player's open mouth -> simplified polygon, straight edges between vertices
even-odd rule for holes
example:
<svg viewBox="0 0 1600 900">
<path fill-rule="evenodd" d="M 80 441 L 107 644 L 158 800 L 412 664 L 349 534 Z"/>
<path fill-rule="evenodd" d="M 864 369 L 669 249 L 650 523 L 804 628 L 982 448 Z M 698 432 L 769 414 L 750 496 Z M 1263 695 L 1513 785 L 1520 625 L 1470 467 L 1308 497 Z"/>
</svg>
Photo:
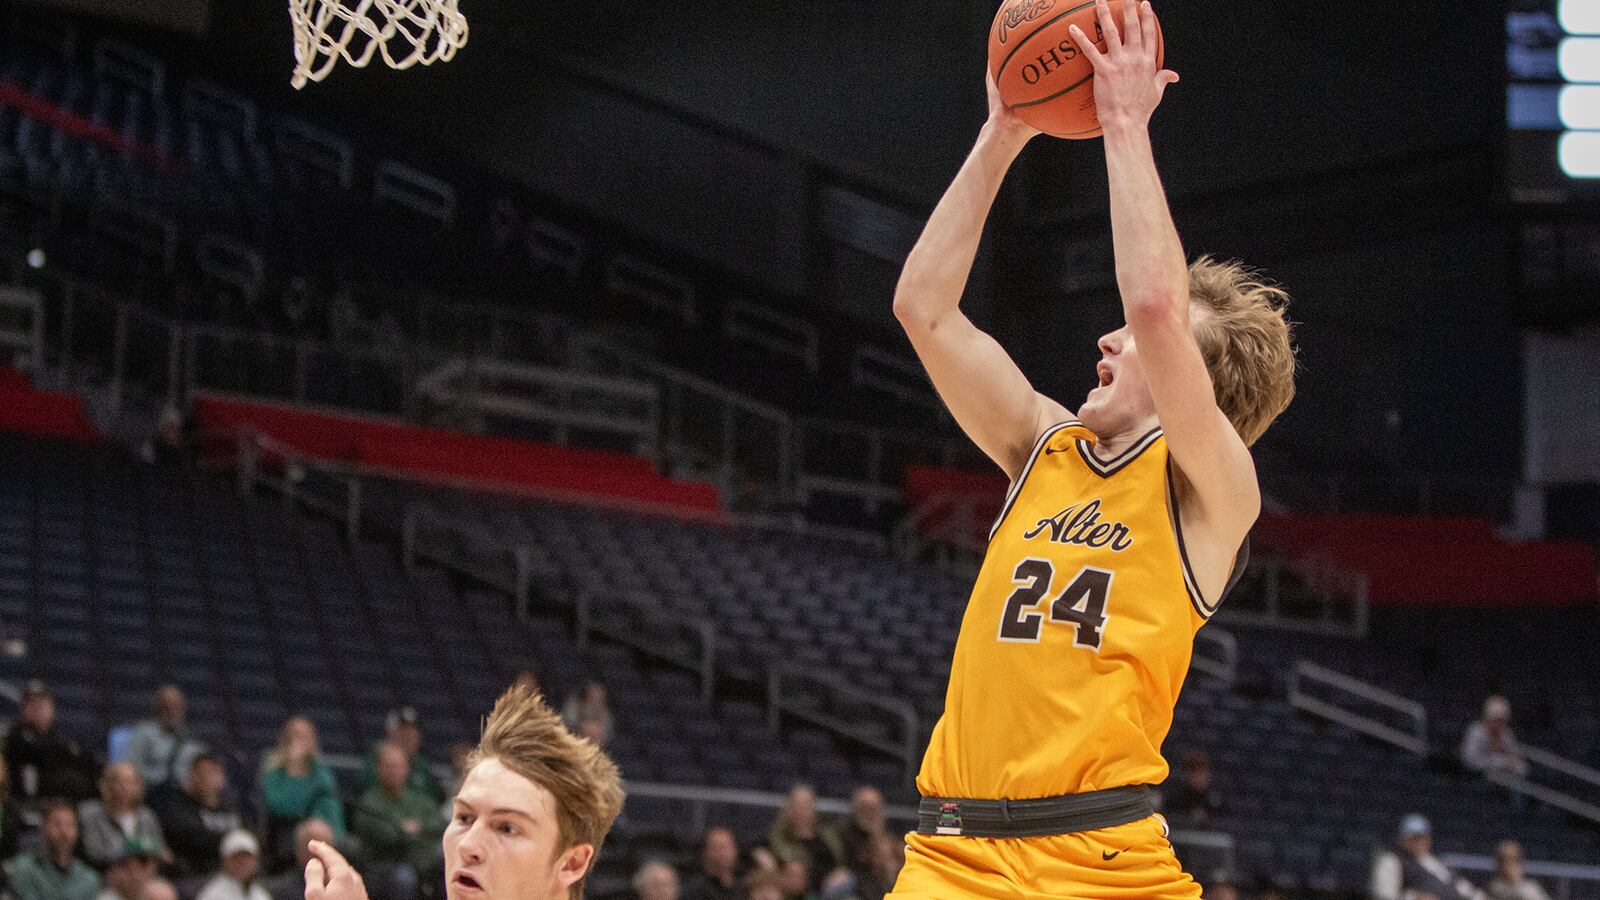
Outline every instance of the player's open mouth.
<svg viewBox="0 0 1600 900">
<path fill-rule="evenodd" d="M 470 891 L 482 891 L 482 886 L 474 877 L 467 873 L 458 871 L 453 880 L 455 884 L 458 888 L 464 888 Z"/>
<path fill-rule="evenodd" d="M 1097 389 L 1107 387 L 1111 384 L 1114 379 L 1114 375 L 1110 367 L 1107 363 L 1101 362 L 1096 368 L 1098 379 Z"/>
</svg>

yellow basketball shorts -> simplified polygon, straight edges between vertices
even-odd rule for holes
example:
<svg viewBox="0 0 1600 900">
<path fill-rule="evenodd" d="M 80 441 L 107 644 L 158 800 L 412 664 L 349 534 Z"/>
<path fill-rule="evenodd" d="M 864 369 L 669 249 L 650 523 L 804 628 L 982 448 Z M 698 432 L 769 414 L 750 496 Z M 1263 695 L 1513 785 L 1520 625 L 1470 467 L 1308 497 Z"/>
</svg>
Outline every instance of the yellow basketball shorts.
<svg viewBox="0 0 1600 900">
<path fill-rule="evenodd" d="M 1199 900 L 1202 888 L 1181 868 L 1168 839 L 1166 823 L 1159 815 L 1130 823 L 1100 830 L 1042 837 L 1001 839 L 913 834 L 907 835 L 906 861 L 890 897 L 900 900 L 960 900 L 964 898 L 1003 898 L 1013 900 Z"/>
</svg>

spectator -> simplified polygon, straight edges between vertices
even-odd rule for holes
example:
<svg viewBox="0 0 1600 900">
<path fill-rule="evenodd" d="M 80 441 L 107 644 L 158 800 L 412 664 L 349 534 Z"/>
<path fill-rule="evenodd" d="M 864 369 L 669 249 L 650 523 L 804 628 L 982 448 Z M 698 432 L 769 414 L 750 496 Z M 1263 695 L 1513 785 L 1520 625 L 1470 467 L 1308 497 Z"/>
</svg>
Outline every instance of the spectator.
<svg viewBox="0 0 1600 900">
<path fill-rule="evenodd" d="M 397 900 L 414 900 L 421 885 L 442 863 L 440 844 L 445 824 L 438 814 L 438 802 L 407 782 L 408 759 L 404 749 L 388 742 L 378 745 L 377 784 L 362 795 L 355 807 L 352 830 L 359 839 L 372 866 L 369 877 L 379 895 Z"/>
<path fill-rule="evenodd" d="M 179 900 L 179 894 L 173 883 L 162 877 L 154 877 L 145 883 L 138 896 L 140 900 Z"/>
<path fill-rule="evenodd" d="M 219 850 L 221 869 L 199 892 L 196 900 L 273 900 L 258 879 L 260 868 L 260 848 L 256 839 L 249 831 L 237 829 L 229 832 L 222 839 Z"/>
<path fill-rule="evenodd" d="M 641 865 L 633 877 L 632 882 L 638 900 L 679 900 L 679 884 L 676 872 L 671 866 L 659 860 L 650 860 Z"/>
<path fill-rule="evenodd" d="M 1516 841 L 1506 840 L 1498 845 L 1495 856 L 1495 876 L 1488 885 L 1487 893 L 1491 900 L 1550 900 L 1549 896 L 1538 883 L 1526 877 L 1524 869 L 1524 856 L 1522 847 Z"/>
<path fill-rule="evenodd" d="M 1170 782 L 1165 791 L 1163 810 L 1168 818 L 1179 822 L 1198 823 L 1207 821 L 1223 809 L 1220 796 L 1213 786 L 1211 763 L 1207 754 L 1202 751 L 1195 751 L 1185 755 L 1179 780 L 1174 784 Z"/>
<path fill-rule="evenodd" d="M 744 884 L 746 900 L 785 900 L 782 878 L 775 872 L 762 869 L 757 869 L 747 877 Z"/>
<path fill-rule="evenodd" d="M 154 697 L 154 717 L 134 725 L 125 753 L 125 759 L 134 764 L 144 782 L 152 791 L 168 782 L 179 783 L 187 776 L 190 761 L 206 749 L 191 738 L 186 721 L 186 700 L 182 691 L 177 686 L 169 684 L 160 687 Z"/>
<path fill-rule="evenodd" d="M 779 871 L 781 887 L 785 900 L 809 900 L 814 897 L 812 872 L 806 858 L 797 856 L 788 859 L 782 863 Z"/>
<path fill-rule="evenodd" d="M 0 765 L 0 859 L 7 859 L 17 854 L 21 849 L 19 840 L 21 836 L 22 822 L 18 814 L 19 805 L 11 798 L 11 789 L 5 765 Z"/>
<path fill-rule="evenodd" d="M 152 849 L 142 844 L 136 839 L 130 839 L 106 868 L 103 880 L 103 890 L 99 896 L 100 900 L 138 900 L 146 884 L 157 877 L 156 856 Z"/>
<path fill-rule="evenodd" d="M 309 720 L 299 715 L 288 719 L 280 732 L 277 746 L 265 756 L 260 778 L 260 787 L 265 808 L 267 858 L 271 861 L 286 861 L 292 851 L 293 829 L 305 818 L 319 818 L 334 830 L 335 841 L 342 840 L 345 830 L 342 805 L 332 771 L 322 761 L 315 728 Z"/>
<path fill-rule="evenodd" d="M 1464 735 L 1460 752 L 1464 764 L 1470 769 L 1488 774 L 1497 774 L 1521 777 L 1527 774 L 1527 763 L 1519 748 L 1509 723 L 1511 712 L 1510 704 L 1503 696 L 1495 695 L 1485 700 L 1482 718 L 1470 726 Z"/>
<path fill-rule="evenodd" d="M 447 821 L 452 817 L 453 798 L 459 791 L 466 778 L 473 749 L 469 744 L 459 742 L 452 745 L 450 749 L 450 767 L 451 775 L 448 783 L 441 785 L 445 790 L 445 797 L 443 804 L 442 818 Z"/>
<path fill-rule="evenodd" d="M 1402 820 L 1398 834 L 1399 849 L 1379 851 L 1374 861 L 1369 892 L 1372 900 L 1481 900 L 1485 896 L 1468 882 L 1450 871 L 1432 852 L 1431 825 L 1426 818 L 1418 814 L 1409 814 Z"/>
<path fill-rule="evenodd" d="M 243 826 L 237 810 L 225 802 L 226 772 L 220 761 L 210 754 L 201 754 L 191 759 L 181 791 L 168 792 L 155 808 L 167 843 L 172 852 L 178 877 L 186 878 L 214 872 L 219 858 L 219 848 L 224 835 Z"/>
<path fill-rule="evenodd" d="M 407 784 L 431 799 L 437 806 L 446 800 L 443 789 L 433 771 L 433 763 L 420 753 L 421 733 L 416 709 L 408 706 L 392 710 L 386 718 L 386 742 L 401 749 L 406 754 L 408 769 Z M 366 758 L 358 786 L 358 793 L 367 791 L 378 784 L 377 771 L 377 746 Z"/>
<path fill-rule="evenodd" d="M 807 785 L 799 784 L 791 788 L 785 805 L 768 833 L 768 846 L 781 865 L 798 858 L 804 861 L 811 879 L 809 885 L 813 889 L 819 888 L 824 877 L 844 863 L 843 847 L 838 832 L 830 826 L 819 821 L 816 808 L 814 791 Z"/>
<path fill-rule="evenodd" d="M 139 448 L 139 455 L 148 464 L 166 466 L 184 465 L 191 462 L 187 439 L 188 428 L 183 413 L 175 406 L 167 405 L 162 410 L 150 435 Z"/>
<path fill-rule="evenodd" d="M 600 682 L 592 679 L 585 682 L 581 691 L 570 698 L 563 708 L 562 718 L 569 730 L 602 746 L 608 742 L 613 730 L 613 718 L 609 706 L 606 689 Z"/>
<path fill-rule="evenodd" d="M 738 849 L 735 837 L 730 829 L 723 827 L 713 827 L 703 835 L 697 856 L 699 868 L 683 887 L 682 894 L 685 900 L 736 900 L 744 896 L 737 873 Z"/>
<path fill-rule="evenodd" d="M 301 821 L 294 831 L 295 865 L 277 876 L 266 879 L 263 883 L 273 900 L 303 900 L 306 886 L 304 876 L 307 863 L 314 857 L 309 849 L 310 841 L 317 841 L 331 844 L 335 837 L 330 826 L 319 819 L 312 818 Z"/>
<path fill-rule="evenodd" d="M 850 817 L 840 833 L 845 864 L 856 880 L 858 900 L 879 900 L 893 884 L 892 879 L 885 883 L 880 875 L 882 866 L 880 840 L 887 833 L 881 792 L 869 785 L 857 789 L 852 796 Z"/>
<path fill-rule="evenodd" d="M 130 761 L 107 765 L 100 781 L 101 799 L 85 801 L 79 808 L 84 857 L 93 865 L 105 867 L 122 854 L 128 842 L 135 842 L 163 862 L 172 861 L 161 826 L 154 813 L 144 802 L 144 785 L 135 766 Z"/>
<path fill-rule="evenodd" d="M 19 900 L 94 900 L 100 890 L 100 878 L 90 867 L 75 857 L 74 852 L 78 839 L 78 824 L 76 812 L 68 802 L 57 800 L 47 803 L 43 811 L 42 834 L 44 845 L 41 850 L 20 855 L 9 862 L 10 892 Z"/>
<path fill-rule="evenodd" d="M 1239 900 L 1240 895 L 1232 873 L 1225 870 L 1220 870 L 1213 873 L 1204 886 L 1202 900 Z"/>
<path fill-rule="evenodd" d="M 99 766 L 93 755 L 55 727 L 55 708 L 52 694 L 42 682 L 35 680 L 27 683 L 20 702 L 19 721 L 6 737 L 3 750 L 13 797 L 21 804 L 19 811 L 27 827 L 38 827 L 40 823 L 39 802 L 46 798 L 62 798 L 75 803 L 94 797 Z"/>
<path fill-rule="evenodd" d="M 862 865 L 851 870 L 852 889 L 847 895 L 855 900 L 880 900 L 891 891 L 904 864 L 903 853 L 904 844 L 902 840 L 885 832 L 875 836 L 866 850 L 866 858 Z M 832 896 L 824 883 L 824 896 Z"/>
</svg>

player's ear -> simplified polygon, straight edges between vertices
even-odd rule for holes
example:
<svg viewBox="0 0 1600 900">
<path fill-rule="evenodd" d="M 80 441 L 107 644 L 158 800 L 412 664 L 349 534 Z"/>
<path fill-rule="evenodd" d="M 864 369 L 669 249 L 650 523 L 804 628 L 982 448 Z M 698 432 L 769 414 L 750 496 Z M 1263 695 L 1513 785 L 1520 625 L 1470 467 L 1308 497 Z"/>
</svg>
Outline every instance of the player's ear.
<svg viewBox="0 0 1600 900">
<path fill-rule="evenodd" d="M 562 887 L 569 887 L 584 877 L 595 855 L 595 847 L 591 844 L 584 843 L 575 845 L 564 851 L 558 863 L 557 877 Z"/>
</svg>

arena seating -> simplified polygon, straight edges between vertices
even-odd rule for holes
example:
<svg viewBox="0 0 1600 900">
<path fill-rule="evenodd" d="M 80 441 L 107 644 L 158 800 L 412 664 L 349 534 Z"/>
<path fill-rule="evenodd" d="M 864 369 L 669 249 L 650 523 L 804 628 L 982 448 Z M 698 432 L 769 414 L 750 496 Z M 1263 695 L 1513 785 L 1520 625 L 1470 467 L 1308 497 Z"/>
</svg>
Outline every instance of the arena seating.
<svg viewBox="0 0 1600 900">
<path fill-rule="evenodd" d="M 210 82 L 167 85 L 163 60 L 149 57 L 149 80 L 98 64 L 98 50 L 69 59 L 15 31 L 0 31 L 0 189 L 44 209 L 71 209 L 64 222 L 40 217 L 12 240 L 47 241 L 53 261 L 163 310 L 199 320 L 313 336 L 329 335 L 336 310 L 424 337 L 414 310 L 397 310 L 397 285 L 482 301 L 514 301 L 517 310 L 556 313 L 629 348 L 797 412 L 931 429 L 937 421 L 931 391 L 916 378 L 908 385 L 926 404 L 856 383 L 853 361 L 862 347 L 910 360 L 900 335 L 773 298 L 753 297 L 711 275 L 697 284 L 652 262 L 653 250 L 616 238 L 616 229 L 571 222 L 554 225 L 512 197 L 512 185 L 462 172 L 456 184 L 438 186 L 454 214 L 426 215 L 386 202 L 379 175 L 398 164 L 369 157 L 354 139 L 265 109 Z M 682 310 L 648 302 L 639 290 L 687 291 L 693 298 Z M 428 337 L 479 346 L 484 338 L 431 328 Z M 557 347 L 540 352 L 579 365 Z M 551 261 L 550 242 L 562 245 L 559 264 Z M 280 300 L 309 298 L 309 309 Z M 786 349 L 773 350 L 772 337 L 783 336 Z M 358 244 L 358 254 L 329 250 Z"/>
<path fill-rule="evenodd" d="M 811 729 L 791 729 L 782 742 L 767 734 L 761 705 L 732 691 L 712 705 L 700 701 L 693 677 L 601 642 L 581 651 L 572 643 L 562 600 L 579 591 L 599 591 L 717 616 L 738 645 L 734 665 L 753 668 L 773 654 L 842 670 L 869 686 L 905 695 L 930 717 L 939 710 L 963 587 L 879 555 L 826 542 L 777 539 L 705 525 L 616 513 L 411 489 L 392 501 L 423 498 L 502 529 L 521 531 L 538 545 L 539 613 L 526 625 L 514 619 L 506 596 L 462 586 L 437 569 L 406 576 L 389 546 L 369 541 L 347 550 L 333 530 L 263 498 L 242 500 L 224 479 L 144 466 L 110 451 L 36 439 L 5 438 L 0 462 L 0 616 L 21 628 L 33 650 L 23 667 L 55 684 L 67 728 L 94 736 L 141 714 L 149 686 L 169 677 L 186 687 L 203 734 L 253 759 L 290 711 L 306 711 L 318 724 L 329 752 L 356 753 L 380 733 L 383 710 L 406 701 L 421 710 L 432 754 L 471 736 L 476 716 L 518 667 L 535 662 L 561 690 L 600 675 L 611 689 L 619 729 L 613 748 L 629 778 L 776 790 L 802 777 L 837 795 L 860 781 L 883 784 L 893 799 L 907 799 L 895 765 Z M 1501 836 L 1516 835 L 1534 858 L 1585 859 L 1600 851 L 1596 836 L 1539 807 L 1518 813 L 1501 791 L 1342 729 L 1298 718 L 1282 697 L 1280 674 L 1294 656 L 1360 659 L 1379 642 L 1286 639 L 1281 633 L 1245 633 L 1246 676 L 1238 692 L 1211 678 L 1192 677 L 1178 708 L 1168 756 L 1199 748 L 1211 753 L 1228 809 L 1216 824 L 1237 835 L 1240 866 L 1259 875 L 1286 874 L 1307 885 L 1351 889 L 1361 884 L 1371 847 L 1384 842 L 1401 814 L 1416 807 L 1434 816 L 1443 848 L 1480 852 Z M 636 831 L 687 842 L 669 805 L 642 799 L 628 814 Z M 761 828 L 757 815 L 735 823 L 748 836 Z M 1508 643 L 1508 661 L 1526 647 Z"/>
<path fill-rule="evenodd" d="M 966 586 L 863 548 L 672 520 L 402 486 L 373 491 L 376 517 L 420 500 L 534 546 L 535 616 L 519 622 L 505 597 L 428 569 L 406 574 L 381 535 L 347 548 L 332 528 L 263 498 L 244 500 L 221 478 L 139 465 L 108 449 L 0 437 L 0 625 L 28 639 L 27 659 L 0 658 L 0 676 L 50 679 L 67 729 L 90 738 L 144 714 L 149 687 L 166 678 L 185 686 L 200 735 L 232 749 L 244 779 L 289 711 L 309 714 L 331 753 L 358 753 L 380 734 L 383 711 L 402 701 L 420 709 L 431 756 L 474 734 L 478 715 L 517 668 L 536 663 L 558 693 L 598 675 L 609 685 L 618 721 L 613 749 L 630 779 L 777 790 L 803 777 L 834 796 L 866 781 L 908 800 L 895 764 L 810 727 L 771 736 L 757 695 L 733 689 L 707 704 L 690 676 L 605 642 L 577 648 L 567 625 L 571 598 L 586 592 L 716 620 L 728 641 L 727 672 L 754 680 L 768 658 L 786 658 L 912 701 L 929 724 L 939 711 Z M 1447 756 L 1488 692 L 1510 695 L 1524 740 L 1600 764 L 1600 678 L 1588 664 L 1598 627 L 1592 611 L 1380 611 L 1368 641 L 1239 630 L 1247 675 L 1237 688 L 1193 676 L 1178 707 L 1167 756 L 1204 748 L 1214 760 L 1228 809 L 1215 824 L 1236 835 L 1242 869 L 1324 889 L 1360 890 L 1374 845 L 1385 843 L 1401 814 L 1417 808 L 1433 816 L 1442 849 L 1483 853 L 1504 836 L 1523 840 L 1531 859 L 1600 860 L 1598 835 L 1538 805 L 1519 811 L 1501 791 L 1443 765 L 1297 715 L 1283 698 L 1282 677 L 1297 658 L 1315 659 L 1422 701 L 1435 714 L 1434 751 Z M 62 234 L 59 261 L 172 312 L 296 333 L 315 330 L 248 297 L 272 296 L 298 273 L 328 285 L 403 265 L 407 248 L 449 239 L 461 265 L 420 275 L 457 278 L 498 267 L 551 291 L 543 305 L 571 310 L 570 295 L 605 300 L 600 272 L 548 271 L 529 281 L 530 260 L 512 260 L 492 236 L 377 215 L 366 192 L 328 182 L 257 126 L 187 109 L 173 97 L 29 47 L 9 34 L 0 66 L 0 185 L 14 195 L 66 197 L 78 206 Z M 640 336 L 613 328 L 602 302 L 567 322 L 602 329 L 644 351 L 790 409 L 858 412 L 871 420 L 923 414 L 841 382 L 851 346 L 824 346 L 829 376 L 720 333 L 732 296 L 720 287 L 706 295 L 696 324 L 664 315 Z M 653 841 L 677 854 L 688 844 L 680 807 L 643 798 L 631 801 L 613 866 L 620 873 Z M 318 239 L 362 227 L 404 235 L 393 257 L 369 257 L 356 272 L 335 272 Z M 589 258 L 631 250 L 576 229 Z M 180 308 L 173 299 L 198 286 L 227 303 Z M 58 398 L 48 404 L 75 430 L 83 412 Z M 197 262 L 207 251 L 226 260 L 233 282 Z M 764 814 L 733 820 L 747 839 L 764 827 Z M 3 237 L 12 242 L 36 237 L 36 222 Z M 546 347 L 547 362 L 582 364 Z"/>
<path fill-rule="evenodd" d="M 797 729 L 784 745 L 770 736 L 758 705 L 734 698 L 713 708 L 700 701 L 692 678 L 675 671 L 646 669 L 627 651 L 603 645 L 579 652 L 564 622 L 547 616 L 519 624 L 504 597 L 460 589 L 436 570 L 410 579 L 398 569 L 392 548 L 367 542 L 349 551 L 331 528 L 298 517 L 276 503 L 242 501 L 227 480 L 146 466 L 109 450 L 10 436 L 0 438 L 0 621 L 27 639 L 31 654 L 4 675 L 44 677 L 57 693 L 63 726 L 79 736 L 102 736 L 114 725 L 145 716 L 150 688 L 168 678 L 185 688 L 201 737 L 233 750 L 247 777 L 291 711 L 311 716 L 329 753 L 358 753 L 381 735 L 384 711 L 406 702 L 420 711 L 430 754 L 443 760 L 451 743 L 474 738 L 479 717 L 520 667 L 537 665 L 558 699 L 590 676 L 605 679 L 619 720 L 614 749 L 630 778 L 781 790 L 798 778 L 810 778 L 836 794 L 861 781 L 889 784 L 898 768 L 875 760 L 850 760 L 825 733 Z"/>
</svg>

